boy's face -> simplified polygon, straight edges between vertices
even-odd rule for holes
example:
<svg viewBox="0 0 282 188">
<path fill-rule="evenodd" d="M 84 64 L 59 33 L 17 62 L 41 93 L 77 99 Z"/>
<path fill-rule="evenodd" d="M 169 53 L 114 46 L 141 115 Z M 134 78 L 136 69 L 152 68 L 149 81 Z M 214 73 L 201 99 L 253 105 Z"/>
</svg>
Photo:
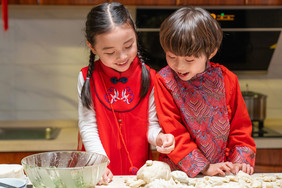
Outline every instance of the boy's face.
<svg viewBox="0 0 282 188">
<path fill-rule="evenodd" d="M 206 64 L 208 60 L 208 58 L 204 55 L 198 56 L 200 57 L 190 56 L 178 56 L 168 51 L 166 51 L 166 58 L 167 62 L 171 69 L 173 69 L 181 80 L 186 81 L 190 80 L 193 77 L 197 74 L 200 73 L 204 72 L 206 68 Z"/>
</svg>

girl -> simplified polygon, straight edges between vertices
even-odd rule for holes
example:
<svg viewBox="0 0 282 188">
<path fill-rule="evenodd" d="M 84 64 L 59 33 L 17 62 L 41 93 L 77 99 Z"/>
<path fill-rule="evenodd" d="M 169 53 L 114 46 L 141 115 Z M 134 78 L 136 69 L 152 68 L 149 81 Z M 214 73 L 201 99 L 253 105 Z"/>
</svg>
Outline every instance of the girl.
<svg viewBox="0 0 282 188">
<path fill-rule="evenodd" d="M 88 14 L 86 24 L 86 32 L 87 44 L 90 49 L 90 53 L 89 66 L 81 69 L 78 80 L 79 106 L 79 126 L 81 138 L 79 141 L 78 150 L 83 150 L 100 153 L 108 156 L 110 163 L 102 178 L 107 182 L 112 179 L 112 174 L 117 175 L 127 175 L 141 167 L 149 158 L 150 150 L 148 142 L 153 145 L 157 145 L 157 150 L 162 153 L 170 153 L 174 148 L 174 137 L 170 134 L 163 134 L 159 125 L 155 110 L 153 85 L 155 76 L 155 71 L 146 66 L 138 54 L 137 47 L 137 36 L 134 23 L 127 9 L 122 5 L 118 3 L 104 3 L 93 8 Z M 95 55 L 100 59 L 94 62 Z"/>
<path fill-rule="evenodd" d="M 170 133 L 174 135 L 175 139 L 175 148 L 170 154 L 162 156 L 162 160 L 170 164 L 172 169 L 180 169 L 187 173 L 191 178 L 200 173 L 207 175 L 223 175 L 231 173 L 236 173 L 241 170 L 249 174 L 253 173 L 253 169 L 255 162 L 255 155 L 256 149 L 254 141 L 251 136 L 252 125 L 243 98 L 241 94 L 237 77 L 225 67 L 221 65 L 208 62 L 217 52 L 222 40 L 222 31 L 217 21 L 206 11 L 200 8 L 192 8 L 186 7 L 178 10 L 166 19 L 162 24 L 160 30 L 160 43 L 165 52 L 168 65 L 164 68 L 156 75 L 155 92 L 156 107 L 160 124 L 165 133 Z"/>
</svg>

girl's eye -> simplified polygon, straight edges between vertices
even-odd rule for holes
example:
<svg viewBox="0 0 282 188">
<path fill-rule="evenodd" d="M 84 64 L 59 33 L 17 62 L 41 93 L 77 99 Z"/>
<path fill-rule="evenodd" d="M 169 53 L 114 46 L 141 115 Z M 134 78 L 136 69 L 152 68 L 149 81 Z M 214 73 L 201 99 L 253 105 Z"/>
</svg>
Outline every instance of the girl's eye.
<svg viewBox="0 0 282 188">
<path fill-rule="evenodd" d="M 130 49 L 131 48 L 133 44 L 132 44 L 129 46 L 125 47 L 126 49 Z"/>
<path fill-rule="evenodd" d="M 112 52 L 110 53 L 106 53 L 104 54 L 111 55 L 112 55 L 116 52 Z"/>
</svg>

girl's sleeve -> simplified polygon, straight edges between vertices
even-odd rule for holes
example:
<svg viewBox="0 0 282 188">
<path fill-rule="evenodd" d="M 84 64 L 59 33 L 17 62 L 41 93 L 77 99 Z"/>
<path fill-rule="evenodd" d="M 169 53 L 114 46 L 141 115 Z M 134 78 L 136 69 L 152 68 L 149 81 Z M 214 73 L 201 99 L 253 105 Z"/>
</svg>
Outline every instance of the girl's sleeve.
<svg viewBox="0 0 282 188">
<path fill-rule="evenodd" d="M 81 137 L 86 151 L 95 152 L 107 156 L 101 142 L 98 132 L 96 117 L 95 111 L 93 109 L 89 109 L 83 106 L 81 100 L 81 89 L 84 83 L 84 79 L 82 73 L 83 72 L 80 72 L 78 78 L 78 82 L 77 86 L 78 92 L 78 106 L 79 122 L 78 122 L 80 134 Z"/>
<path fill-rule="evenodd" d="M 252 124 L 248 113 L 247 108 L 240 90 L 238 79 L 236 75 L 230 72 L 229 76 L 227 71 L 227 76 L 224 77 L 225 83 L 226 94 L 227 106 L 230 122 L 230 130 L 227 148 L 226 151 L 226 157 L 227 161 L 234 163 L 245 163 L 249 164 L 253 167 L 255 164 L 255 156 L 256 148 L 254 140 L 251 136 L 252 130 Z"/>
<path fill-rule="evenodd" d="M 190 134 L 186 128 L 181 116 L 178 108 L 174 101 L 170 91 L 166 88 L 162 78 L 157 74 L 155 85 L 155 100 L 158 118 L 164 133 L 169 133 L 175 136 L 175 149 L 171 153 L 167 155 L 169 157 L 169 161 L 164 160 L 170 165 L 172 169 L 177 169 L 177 167 L 188 174 L 191 177 L 193 177 L 200 173 L 209 163 L 203 154 L 197 147 L 196 143 L 192 140 Z"/>
<path fill-rule="evenodd" d="M 155 103 L 154 96 L 154 88 L 153 88 L 150 94 L 149 99 L 149 121 L 148 138 L 148 142 L 153 145 L 156 146 L 156 139 L 158 135 L 162 130 L 159 124 L 158 118 L 157 116 Z"/>
</svg>

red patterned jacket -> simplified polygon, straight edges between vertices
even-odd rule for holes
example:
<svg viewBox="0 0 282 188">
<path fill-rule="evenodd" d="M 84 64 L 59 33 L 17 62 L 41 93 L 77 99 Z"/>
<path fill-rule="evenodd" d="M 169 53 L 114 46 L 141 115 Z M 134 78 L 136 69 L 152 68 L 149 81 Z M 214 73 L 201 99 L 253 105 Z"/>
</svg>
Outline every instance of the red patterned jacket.
<svg viewBox="0 0 282 188">
<path fill-rule="evenodd" d="M 209 62 L 206 70 L 202 73 L 198 74 L 189 81 L 182 81 L 169 66 L 164 68 L 156 75 L 155 92 L 155 97 L 156 107 L 160 124 L 165 133 L 170 133 L 174 135 L 176 144 L 174 150 L 168 155 L 161 156 L 161 159 L 169 164 L 172 169 L 180 169 L 184 171 L 191 177 L 193 177 L 200 173 L 207 164 L 212 164 L 226 161 L 230 161 L 234 163 L 247 163 L 254 167 L 256 149 L 254 141 L 251 136 L 252 126 L 243 97 L 242 97 L 237 76 L 223 66 Z"/>
</svg>

